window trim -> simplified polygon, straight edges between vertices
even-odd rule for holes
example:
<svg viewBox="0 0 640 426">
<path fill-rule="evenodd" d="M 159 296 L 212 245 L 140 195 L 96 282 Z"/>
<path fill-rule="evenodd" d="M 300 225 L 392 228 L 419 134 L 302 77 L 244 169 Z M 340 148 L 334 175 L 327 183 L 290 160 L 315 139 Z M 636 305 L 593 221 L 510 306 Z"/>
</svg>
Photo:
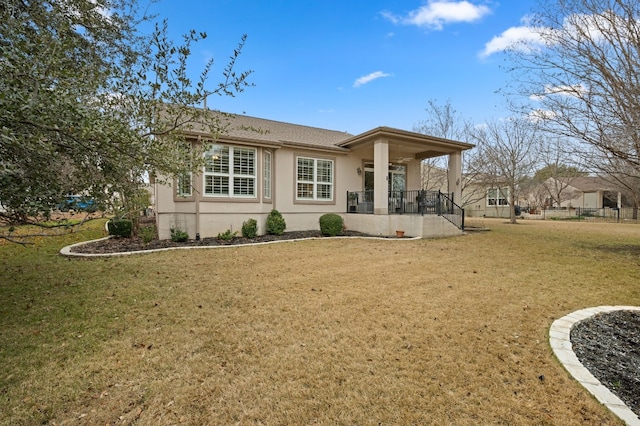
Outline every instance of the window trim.
<svg viewBox="0 0 640 426">
<path fill-rule="evenodd" d="M 263 154 L 263 171 L 262 175 L 263 179 L 263 191 L 262 189 L 263 199 L 266 200 L 271 201 L 273 196 L 273 152 L 264 149 Z"/>
<path fill-rule="evenodd" d="M 509 206 L 509 187 L 491 187 L 487 189 L 486 199 L 486 203 L 488 207 L 504 207 Z M 490 193 L 492 190 L 497 192 L 495 197 L 491 197 Z M 495 200 L 495 204 L 490 203 L 493 200 Z M 505 203 L 501 203 L 502 200 Z"/>
<path fill-rule="evenodd" d="M 335 192 L 336 188 L 336 159 L 331 157 L 314 156 L 305 154 L 294 154 L 294 184 L 293 191 L 294 204 L 335 204 L 336 202 Z M 298 178 L 299 174 L 299 163 L 300 159 L 313 160 L 313 180 L 301 180 Z M 318 161 L 325 161 L 330 163 L 331 167 L 330 171 L 331 175 L 331 180 L 328 182 L 318 180 Z M 313 198 L 303 198 L 298 196 L 298 184 L 303 183 L 312 185 Z M 330 198 L 318 198 L 318 185 L 330 185 Z"/>
<path fill-rule="evenodd" d="M 203 155 L 211 155 L 211 152 L 215 147 L 228 148 L 228 160 L 224 163 L 219 163 L 222 167 L 227 169 L 227 172 L 215 171 L 207 171 L 208 167 L 214 168 L 214 164 L 204 166 L 202 174 L 202 193 L 203 199 L 233 199 L 239 201 L 257 201 L 259 188 L 258 179 L 258 150 L 254 147 L 239 146 L 226 144 L 217 143 L 212 145 Z M 236 173 L 234 161 L 239 154 L 239 150 L 247 151 L 252 153 L 252 174 L 248 174 Z M 228 193 L 219 194 L 207 192 L 207 178 L 211 176 L 225 177 L 228 179 L 227 186 Z M 253 183 L 253 194 L 235 194 L 235 179 L 250 179 Z"/>
<path fill-rule="evenodd" d="M 175 202 L 186 201 L 194 201 L 195 197 L 194 190 L 194 186 L 196 182 L 194 180 L 194 173 L 190 171 L 177 176 L 173 180 L 173 198 Z M 189 192 L 184 194 L 181 190 L 185 187 L 181 182 L 181 180 L 186 177 L 188 177 L 188 184 Z M 189 149 L 191 156 L 192 143 L 186 142 Z M 188 158 L 189 166 L 191 166 L 191 158 Z"/>
</svg>

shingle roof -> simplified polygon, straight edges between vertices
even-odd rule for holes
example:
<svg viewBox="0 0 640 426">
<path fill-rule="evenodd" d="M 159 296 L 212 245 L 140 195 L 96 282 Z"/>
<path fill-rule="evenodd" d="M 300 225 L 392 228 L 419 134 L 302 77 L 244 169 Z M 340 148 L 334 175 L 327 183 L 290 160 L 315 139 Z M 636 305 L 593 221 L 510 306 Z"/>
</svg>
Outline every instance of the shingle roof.
<svg viewBox="0 0 640 426">
<path fill-rule="evenodd" d="M 220 138 L 238 139 L 271 143 L 279 145 L 290 145 L 311 146 L 334 149 L 341 151 L 349 151 L 338 146 L 338 144 L 354 136 L 344 131 L 330 130 L 307 126 L 242 115 L 225 115 L 222 121 L 227 128 Z"/>
<path fill-rule="evenodd" d="M 602 190 L 613 190 L 615 186 L 610 182 L 600 177 L 586 176 L 581 177 L 563 178 L 559 178 L 564 184 L 569 185 L 573 187 L 582 192 L 590 192 Z"/>
<path fill-rule="evenodd" d="M 379 127 L 358 135 L 353 135 L 345 131 L 337 131 L 242 115 L 229 114 L 211 110 L 210 114 L 215 114 L 224 130 L 220 136 L 221 140 L 263 144 L 272 144 L 278 146 L 295 146 L 343 152 L 349 152 L 355 145 L 370 142 L 380 137 L 384 137 L 391 142 L 395 141 L 402 144 L 406 142 L 413 145 L 417 152 L 427 153 L 423 147 L 433 148 L 435 155 L 426 155 L 422 158 L 449 153 L 454 150 L 471 149 L 474 145 L 387 127 Z M 193 124 L 189 129 L 196 135 L 207 135 L 203 125 Z"/>
</svg>

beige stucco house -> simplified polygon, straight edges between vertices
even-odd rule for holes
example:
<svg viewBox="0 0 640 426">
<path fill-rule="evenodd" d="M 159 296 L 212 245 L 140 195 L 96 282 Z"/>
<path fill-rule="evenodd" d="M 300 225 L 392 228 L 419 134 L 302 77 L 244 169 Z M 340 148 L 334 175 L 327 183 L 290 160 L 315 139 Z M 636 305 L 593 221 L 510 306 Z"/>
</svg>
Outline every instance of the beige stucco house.
<svg viewBox="0 0 640 426">
<path fill-rule="evenodd" d="M 436 237 L 461 234 L 463 216 L 455 201 L 460 199 L 461 153 L 474 145 L 387 127 L 379 127 L 358 135 L 246 116 L 231 116 L 225 134 L 210 143 L 206 155 L 207 165 L 200 171 L 165 184 L 154 183 L 155 208 L 160 239 L 169 238 L 171 227 L 187 231 L 190 237 L 214 237 L 227 230 L 240 231 L 243 222 L 251 218 L 257 220 L 260 234 L 264 234 L 266 217 L 273 208 L 280 211 L 286 221 L 287 231 L 319 229 L 319 216 L 331 212 L 342 215 L 347 229 L 380 235 L 395 235 L 395 230 L 403 230 L 407 236 Z M 448 194 L 433 193 L 421 190 L 421 160 L 439 156 L 448 156 Z M 190 143 L 201 143 L 206 140 L 207 134 L 193 129 L 186 133 Z"/>
<path fill-rule="evenodd" d="M 550 207 L 573 208 L 589 209 L 616 208 L 624 207 L 623 199 L 621 191 L 610 182 L 602 178 L 593 176 L 579 176 L 581 177 L 549 178 L 545 185 L 550 188 L 558 188 L 562 190 L 559 196 L 560 205 L 555 205 L 549 196 L 545 201 L 545 205 Z"/>
</svg>

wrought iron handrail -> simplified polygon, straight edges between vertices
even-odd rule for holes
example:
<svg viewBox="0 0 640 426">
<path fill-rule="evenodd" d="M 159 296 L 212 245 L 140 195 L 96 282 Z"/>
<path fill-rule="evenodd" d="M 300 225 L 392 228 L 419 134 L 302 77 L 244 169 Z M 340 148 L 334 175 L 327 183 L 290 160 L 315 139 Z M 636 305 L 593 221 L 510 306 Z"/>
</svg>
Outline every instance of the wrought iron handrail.
<svg viewBox="0 0 640 426">
<path fill-rule="evenodd" d="M 450 198 L 447 194 L 441 193 L 439 197 L 442 203 L 443 209 L 440 214 L 443 217 L 461 230 L 464 230 L 464 223 L 465 213 L 463 208 L 454 203 L 453 198 L 453 193 Z"/>
<path fill-rule="evenodd" d="M 388 214 L 435 214 L 443 217 L 457 227 L 462 230 L 464 229 L 464 210 L 459 206 L 453 202 L 453 194 L 448 194 L 437 191 L 415 190 L 408 190 L 404 191 L 388 191 Z M 374 190 L 366 191 L 347 191 L 347 212 L 351 213 L 368 214 L 374 214 Z"/>
</svg>

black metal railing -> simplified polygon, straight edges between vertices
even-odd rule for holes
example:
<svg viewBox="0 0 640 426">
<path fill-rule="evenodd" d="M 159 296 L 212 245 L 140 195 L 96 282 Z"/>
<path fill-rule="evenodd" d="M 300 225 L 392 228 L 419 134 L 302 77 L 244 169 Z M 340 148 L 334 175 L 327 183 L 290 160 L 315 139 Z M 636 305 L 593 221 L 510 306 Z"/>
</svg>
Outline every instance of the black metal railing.
<svg viewBox="0 0 640 426">
<path fill-rule="evenodd" d="M 440 193 L 440 197 L 442 208 L 440 215 L 457 227 L 461 230 L 464 230 L 464 225 L 465 213 L 463 208 L 454 203 L 453 198 L 453 193 L 450 198 L 447 194 Z"/>
<path fill-rule="evenodd" d="M 374 191 L 372 190 L 365 191 L 347 192 L 347 212 L 351 213 L 368 214 L 373 214 L 374 212 L 373 204 L 374 198 Z"/>
<path fill-rule="evenodd" d="M 439 191 L 413 190 L 406 190 L 402 191 L 388 191 L 388 214 L 433 214 L 442 216 L 460 229 L 464 229 L 464 210 L 458 206 L 453 201 L 453 194 L 446 194 Z M 347 192 L 347 212 L 351 213 L 366 214 L 374 214 L 374 190 Z"/>
</svg>

